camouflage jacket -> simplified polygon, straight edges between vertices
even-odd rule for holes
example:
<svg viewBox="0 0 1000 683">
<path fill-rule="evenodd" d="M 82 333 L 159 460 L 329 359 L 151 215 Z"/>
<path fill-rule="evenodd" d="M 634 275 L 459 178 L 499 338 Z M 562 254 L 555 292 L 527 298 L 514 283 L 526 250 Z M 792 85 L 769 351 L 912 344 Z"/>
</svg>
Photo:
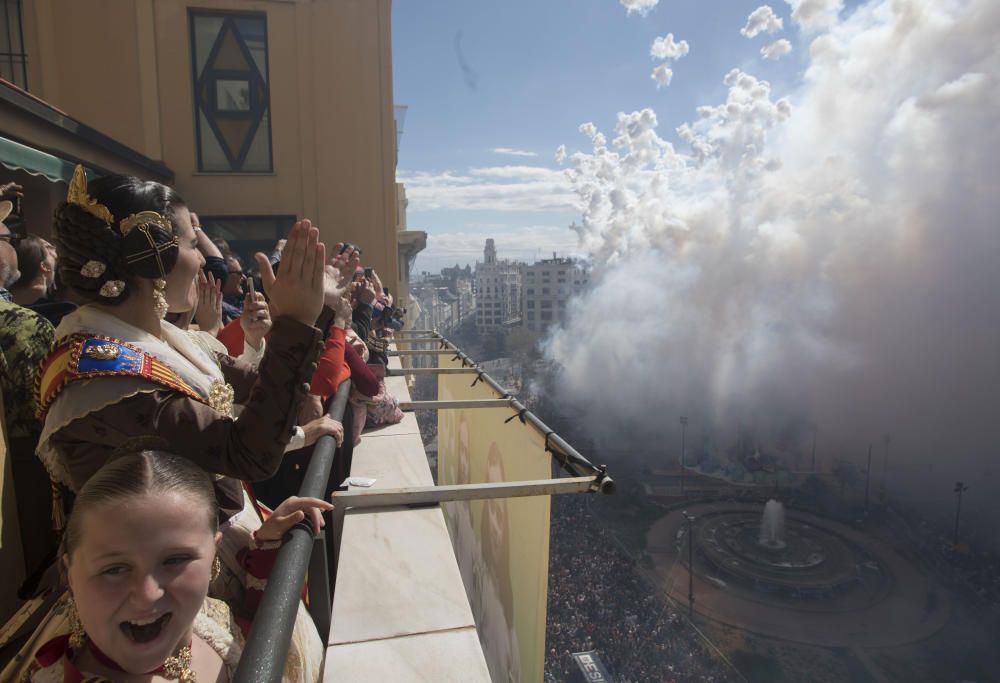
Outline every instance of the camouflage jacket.
<svg viewBox="0 0 1000 683">
<path fill-rule="evenodd" d="M 38 437 L 41 426 L 35 415 L 37 403 L 36 383 L 40 367 L 54 340 L 54 328 L 47 320 L 37 313 L 14 303 L 0 300 L 0 393 L 2 393 L 7 432 L 9 437 Z"/>
</svg>

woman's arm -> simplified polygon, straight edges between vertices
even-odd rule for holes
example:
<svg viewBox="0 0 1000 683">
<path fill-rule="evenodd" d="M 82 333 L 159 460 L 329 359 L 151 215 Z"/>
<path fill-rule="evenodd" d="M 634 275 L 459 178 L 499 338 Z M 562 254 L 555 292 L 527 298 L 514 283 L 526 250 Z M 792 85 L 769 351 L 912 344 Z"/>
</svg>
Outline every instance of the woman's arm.
<svg viewBox="0 0 1000 683">
<path fill-rule="evenodd" d="M 347 345 L 345 349 L 345 360 L 350 369 L 350 375 L 352 382 L 352 387 L 357 389 L 360 393 L 371 398 L 379 392 L 379 381 L 351 345 Z"/>
<path fill-rule="evenodd" d="M 286 445 L 291 437 L 299 410 L 315 368 L 314 360 L 319 351 L 320 331 L 286 317 L 275 321 L 273 333 L 255 383 L 239 420 L 228 418 L 203 403 L 178 392 L 166 390 L 137 394 L 74 421 L 53 435 L 52 444 L 65 455 L 74 484 L 82 485 L 103 463 L 112 449 L 132 440 L 144 440 L 144 447 L 164 448 L 194 461 L 207 471 L 252 481 L 270 478 L 279 467 Z M 226 372 L 230 378 L 241 365 L 233 361 Z"/>
<path fill-rule="evenodd" d="M 311 381 L 310 392 L 314 395 L 321 397 L 324 401 L 335 393 L 338 385 L 343 379 L 345 374 L 345 329 L 335 326 L 331 326 L 323 351 L 319 358 L 316 371 Z"/>
</svg>

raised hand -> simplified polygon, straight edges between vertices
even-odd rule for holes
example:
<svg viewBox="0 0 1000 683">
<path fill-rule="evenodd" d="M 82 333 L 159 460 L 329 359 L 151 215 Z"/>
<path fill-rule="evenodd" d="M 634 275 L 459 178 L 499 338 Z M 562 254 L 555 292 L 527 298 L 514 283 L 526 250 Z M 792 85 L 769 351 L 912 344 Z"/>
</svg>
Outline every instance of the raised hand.
<svg viewBox="0 0 1000 683">
<path fill-rule="evenodd" d="M 329 260 L 324 269 L 324 304 L 335 309 L 337 300 L 341 299 L 351 282 L 349 278 L 344 277 L 343 273 L 339 266 L 339 257 L 335 256 Z"/>
<path fill-rule="evenodd" d="M 279 273 L 275 275 L 268 259 L 263 253 L 254 254 L 260 269 L 262 284 L 276 314 L 288 317 L 312 326 L 322 309 L 324 300 L 324 268 L 326 261 L 325 245 L 319 241 L 318 231 L 307 218 L 295 224 L 282 251 L 282 260 Z"/>
<path fill-rule="evenodd" d="M 243 330 L 246 343 L 258 351 L 262 342 L 272 325 L 269 308 L 263 295 L 255 291 L 252 298 L 249 292 L 244 299 L 244 304 L 242 314 L 240 318 L 240 323 Z"/>
<path fill-rule="evenodd" d="M 364 278 L 359 281 L 359 284 L 356 293 L 356 297 L 361 303 L 368 304 L 373 304 L 377 297 L 377 292 L 375 288 L 375 284 L 368 278 Z"/>
<path fill-rule="evenodd" d="M 217 281 L 211 273 L 206 274 L 202 271 L 198 275 L 198 288 L 199 298 L 195 313 L 195 321 L 200 329 L 214 336 L 222 329 L 222 303 L 221 282 Z"/>
<path fill-rule="evenodd" d="M 339 270 L 344 281 L 350 282 L 353 278 L 355 272 L 360 265 L 360 256 L 355 247 L 350 246 L 341 253 L 344 246 L 344 242 L 338 242 L 334 248 L 335 255 L 331 259 L 330 264 Z"/>
</svg>

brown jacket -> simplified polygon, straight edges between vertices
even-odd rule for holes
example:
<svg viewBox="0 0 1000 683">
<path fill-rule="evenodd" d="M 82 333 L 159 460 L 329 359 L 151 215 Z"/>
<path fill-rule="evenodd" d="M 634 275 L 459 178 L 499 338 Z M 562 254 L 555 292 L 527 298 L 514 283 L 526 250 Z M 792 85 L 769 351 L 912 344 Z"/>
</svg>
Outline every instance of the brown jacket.
<svg viewBox="0 0 1000 683">
<path fill-rule="evenodd" d="M 101 467 L 114 449 L 131 443 L 134 447 L 163 449 L 191 459 L 209 472 L 238 480 L 257 481 L 269 478 L 276 472 L 293 431 L 301 403 L 307 391 L 323 343 L 320 330 L 280 316 L 273 324 L 265 354 L 257 370 L 224 355 L 218 355 L 225 380 L 233 386 L 236 402 L 246 405 L 238 421 L 222 415 L 207 405 L 179 393 L 165 389 L 136 395 L 77 419 L 53 434 L 50 442 L 64 460 L 72 478 L 72 486 L 76 491 Z M 242 498 L 237 481 L 217 482 L 220 506 L 242 508 Z M 227 499 L 238 496 L 239 502 Z"/>
</svg>

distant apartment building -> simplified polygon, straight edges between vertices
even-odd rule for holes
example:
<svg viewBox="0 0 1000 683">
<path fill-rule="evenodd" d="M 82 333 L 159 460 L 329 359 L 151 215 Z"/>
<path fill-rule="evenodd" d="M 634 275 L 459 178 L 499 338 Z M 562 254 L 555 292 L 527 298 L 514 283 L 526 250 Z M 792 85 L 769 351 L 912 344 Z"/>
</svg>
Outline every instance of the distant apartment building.
<svg viewBox="0 0 1000 683">
<path fill-rule="evenodd" d="M 522 296 L 522 324 L 528 331 L 541 332 L 554 323 L 565 321 L 569 301 L 571 297 L 581 294 L 589 283 L 589 272 L 583 264 L 570 258 L 559 258 L 553 253 L 553 258 L 522 266 L 523 277 Z"/>
<path fill-rule="evenodd" d="M 474 279 L 476 315 L 476 327 L 479 332 L 489 331 L 518 324 L 521 312 L 521 268 L 523 264 L 506 260 L 498 260 L 494 240 L 491 238 L 486 240 L 483 262 L 476 262 Z"/>
<path fill-rule="evenodd" d="M 440 274 L 423 273 L 416 278 L 410 289 L 412 299 L 418 301 L 420 312 L 415 324 L 417 329 L 434 329 L 446 334 L 475 313 L 475 305 L 471 267 L 460 268 L 456 267 L 443 269 Z"/>
</svg>

